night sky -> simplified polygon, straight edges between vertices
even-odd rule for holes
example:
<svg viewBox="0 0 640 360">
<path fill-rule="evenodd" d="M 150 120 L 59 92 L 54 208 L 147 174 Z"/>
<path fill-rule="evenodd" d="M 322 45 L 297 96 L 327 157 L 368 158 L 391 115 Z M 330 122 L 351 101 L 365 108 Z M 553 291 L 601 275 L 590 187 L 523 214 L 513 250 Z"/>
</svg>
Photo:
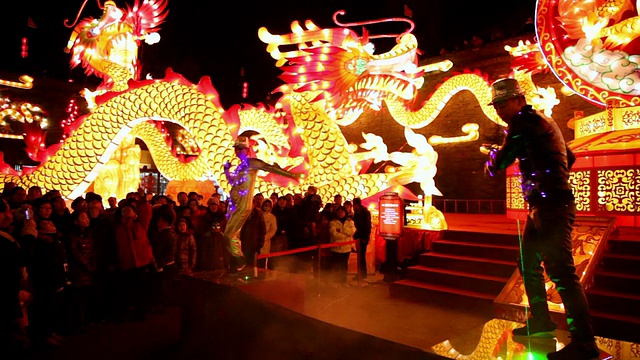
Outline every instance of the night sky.
<svg viewBox="0 0 640 360">
<path fill-rule="evenodd" d="M 277 77 L 280 73 L 257 34 L 258 27 L 264 26 L 273 34 L 290 33 L 290 23 L 295 20 L 302 22 L 309 19 L 321 27 L 333 27 L 332 14 L 338 10 L 346 10 L 346 15 L 338 18 L 345 23 L 391 17 L 403 17 L 405 4 L 412 10 L 416 36 L 424 58 L 435 56 L 443 49 L 451 51 L 476 34 L 485 41 L 513 36 L 535 12 L 535 0 L 449 1 L 395 0 L 365 1 L 357 0 L 289 1 L 250 1 L 169 0 L 169 14 L 160 31 L 161 41 L 156 45 L 141 45 L 142 74 L 151 73 L 154 78 L 161 78 L 168 66 L 194 83 L 202 76 L 210 76 L 224 106 L 242 102 L 255 103 L 264 101 L 269 92 L 283 83 Z M 49 1 L 31 0 L 14 3 L 16 8 L 2 25 L 3 42 L 0 57 L 0 69 L 64 79 L 72 78 L 76 83 L 97 84 L 97 78 L 84 76 L 82 69 L 69 70 L 69 55 L 63 52 L 72 29 L 63 27 L 64 19 L 74 19 L 82 4 L 80 0 Z M 386 23 L 368 27 L 371 33 L 400 33 L 407 27 L 404 23 Z M 99 18 L 102 13 L 94 0 L 89 0 L 81 16 Z M 29 37 L 29 57 L 25 60 L 20 57 L 20 39 L 24 36 Z M 375 43 L 380 52 L 393 46 L 393 40 L 386 39 Z M 249 81 L 249 96 L 245 101 L 241 97 L 241 85 L 243 81 Z M 119 8 L 134 1 L 115 0 Z M 37 28 L 27 27 L 27 20 L 30 16 Z M 360 34 L 360 28 L 354 28 Z"/>
</svg>

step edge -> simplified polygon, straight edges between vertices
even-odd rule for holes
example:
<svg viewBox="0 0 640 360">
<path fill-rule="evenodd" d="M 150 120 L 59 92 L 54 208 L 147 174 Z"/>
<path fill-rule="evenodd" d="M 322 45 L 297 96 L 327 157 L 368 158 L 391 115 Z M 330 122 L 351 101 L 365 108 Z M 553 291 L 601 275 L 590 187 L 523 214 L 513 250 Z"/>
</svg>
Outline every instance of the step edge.
<svg viewBox="0 0 640 360">
<path fill-rule="evenodd" d="M 403 280 L 397 281 L 391 284 L 393 286 L 401 286 L 417 288 L 451 294 L 464 296 L 468 296 L 484 300 L 495 301 L 496 296 L 491 294 L 468 290 L 462 290 L 458 288 L 448 287 L 446 286 L 429 284 L 405 279 Z"/>
<path fill-rule="evenodd" d="M 489 258 L 482 258 L 466 256 L 462 256 L 446 254 L 438 252 L 427 252 L 420 255 L 428 258 L 429 257 L 435 257 L 442 258 L 447 259 L 445 258 L 460 260 L 466 260 L 483 262 L 488 263 L 496 263 L 496 262 L 500 265 L 513 266 L 517 266 L 517 261 L 498 260 Z"/>
<path fill-rule="evenodd" d="M 640 261 L 640 255 L 619 254 L 619 253 L 604 252 L 602 255 L 602 259 L 611 258 L 623 259 L 628 260 Z"/>
<path fill-rule="evenodd" d="M 410 269 L 414 271 L 429 272 L 458 276 L 463 277 L 467 277 L 498 282 L 503 282 L 505 283 L 511 278 L 507 277 L 502 277 L 498 276 L 486 275 L 476 273 L 472 273 L 461 271 L 443 269 L 421 265 L 409 267 L 407 269 L 408 271 Z"/>
<path fill-rule="evenodd" d="M 590 310 L 590 314 L 592 318 L 597 318 L 613 320 L 621 321 L 626 322 L 630 322 L 635 324 L 640 325 L 640 316 L 627 315 L 623 315 L 618 313 L 612 313 L 595 310 Z"/>
<path fill-rule="evenodd" d="M 433 242 L 432 246 L 436 244 L 456 245 L 472 247 L 491 248 L 496 248 L 508 250 L 519 250 L 519 245 L 503 245 L 492 243 L 488 244 L 472 242 L 468 242 L 451 240 L 437 240 Z"/>
<path fill-rule="evenodd" d="M 640 274 L 631 274 L 620 272 L 608 270 L 597 269 L 594 274 L 594 275 L 598 276 L 617 277 L 624 278 L 628 280 L 640 280 Z"/>
<path fill-rule="evenodd" d="M 448 234 L 457 234 L 474 236 L 484 234 L 491 235 L 495 235 L 509 237 L 517 237 L 520 235 L 516 232 L 511 233 L 509 232 L 483 231 L 458 230 L 456 230 L 458 229 L 447 229 L 442 231 L 442 235 L 444 236 Z"/>
<path fill-rule="evenodd" d="M 603 290 L 591 287 L 585 291 L 587 295 L 603 296 L 608 297 L 613 297 L 622 298 L 628 300 L 640 301 L 640 295 L 625 293 L 607 290 Z"/>
</svg>

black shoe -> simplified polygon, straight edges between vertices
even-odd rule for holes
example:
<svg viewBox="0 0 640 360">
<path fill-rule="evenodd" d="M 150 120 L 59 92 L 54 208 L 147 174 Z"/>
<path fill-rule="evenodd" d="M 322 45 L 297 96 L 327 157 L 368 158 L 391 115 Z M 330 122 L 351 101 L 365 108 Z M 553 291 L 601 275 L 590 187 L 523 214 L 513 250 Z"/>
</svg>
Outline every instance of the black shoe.
<svg viewBox="0 0 640 360">
<path fill-rule="evenodd" d="M 579 342 L 573 341 L 567 345 L 559 351 L 547 354 L 547 359 L 552 360 L 600 360 L 600 352 L 595 342 Z"/>
<path fill-rule="evenodd" d="M 557 325 L 552 322 L 548 322 L 542 323 L 538 321 L 532 319 L 527 321 L 527 325 L 516 329 L 512 330 L 513 337 L 540 337 L 551 338 L 555 337 L 555 332 Z"/>
</svg>

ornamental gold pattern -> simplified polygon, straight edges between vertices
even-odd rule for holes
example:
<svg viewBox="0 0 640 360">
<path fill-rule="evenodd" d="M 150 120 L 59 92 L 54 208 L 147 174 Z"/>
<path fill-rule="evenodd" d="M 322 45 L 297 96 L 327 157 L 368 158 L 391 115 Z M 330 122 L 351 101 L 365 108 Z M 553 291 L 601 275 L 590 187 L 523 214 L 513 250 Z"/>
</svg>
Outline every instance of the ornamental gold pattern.
<svg viewBox="0 0 640 360">
<path fill-rule="evenodd" d="M 575 199 L 576 211 L 587 212 L 591 211 L 591 198 L 590 200 L 591 188 L 590 179 L 591 171 L 587 170 L 581 170 L 577 171 L 571 172 L 569 181 L 572 187 Z"/>
<path fill-rule="evenodd" d="M 524 197 L 523 198 L 521 187 L 521 183 L 520 174 L 514 175 L 507 175 L 506 196 L 506 203 L 507 209 L 516 210 L 524 210 L 526 209 Z"/>
<path fill-rule="evenodd" d="M 497 319 L 493 319 L 484 324 L 478 344 L 472 352 L 467 354 L 462 353 L 448 340 L 433 346 L 429 349 L 434 353 L 452 359 L 477 360 L 491 359 L 495 358 L 495 353 L 496 345 L 505 334 L 511 331 L 514 327 L 514 323 L 506 320 Z M 514 348 L 517 344 L 510 337 L 506 338 L 506 343 L 502 345 L 505 347 Z"/>
<path fill-rule="evenodd" d="M 608 169 L 597 171 L 597 176 L 598 186 L 597 188 L 598 204 L 602 206 L 604 211 L 611 212 L 626 212 L 637 213 L 639 209 L 640 181 L 639 182 L 640 169 Z"/>
<path fill-rule="evenodd" d="M 602 113 L 598 113 L 588 117 L 576 120 L 575 138 L 579 138 L 600 133 L 607 131 L 607 125 L 606 114 Z"/>
<path fill-rule="evenodd" d="M 494 318 L 485 323 L 477 342 L 474 348 L 474 343 L 465 344 L 465 350 L 455 347 L 455 343 L 448 339 L 431 347 L 430 351 L 445 358 L 461 360 L 510 359 L 534 359 L 545 358 L 548 351 L 544 341 L 532 341 L 526 345 L 514 340 L 511 334 L 513 329 L 520 327 L 525 318 L 510 321 L 503 318 Z M 640 359 L 640 345 L 635 343 L 596 336 L 595 340 L 599 348 L 608 354 L 614 359 L 636 360 Z M 552 338 L 552 344 L 556 345 L 556 340 Z M 464 351 L 473 347 L 473 351 Z"/>
<path fill-rule="evenodd" d="M 640 110 L 636 109 L 635 110 L 623 111 L 623 113 L 621 119 L 622 123 L 628 128 L 635 128 L 640 127 Z"/>
</svg>

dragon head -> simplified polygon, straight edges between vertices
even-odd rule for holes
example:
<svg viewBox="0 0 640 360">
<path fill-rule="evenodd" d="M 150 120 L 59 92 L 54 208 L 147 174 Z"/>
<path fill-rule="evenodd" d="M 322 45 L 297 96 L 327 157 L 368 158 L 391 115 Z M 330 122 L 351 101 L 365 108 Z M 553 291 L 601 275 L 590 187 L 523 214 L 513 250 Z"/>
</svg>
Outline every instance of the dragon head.
<svg viewBox="0 0 640 360">
<path fill-rule="evenodd" d="M 327 111 L 339 124 L 355 120 L 364 110 L 371 109 L 375 111 L 380 110 L 382 101 L 387 98 L 391 98 L 406 102 L 412 101 L 424 82 L 423 76 L 427 70 L 426 67 L 419 67 L 417 55 L 418 48 L 415 36 L 407 32 L 396 38 L 397 44 L 387 52 L 374 55 L 374 45 L 370 43 L 367 31 L 360 37 L 354 32 L 346 28 L 321 29 L 308 20 L 305 24 L 308 29 L 302 29 L 298 22 L 293 22 L 291 26 L 293 33 L 285 35 L 272 35 L 264 27 L 259 30 L 259 38 L 268 45 L 267 50 L 279 61 L 275 64 L 283 69 L 283 74 L 279 77 L 287 83 L 278 89 L 285 93 L 290 92 L 319 91 L 316 100 L 326 100 Z M 279 47 L 297 45 L 297 50 L 281 52 Z"/>
<path fill-rule="evenodd" d="M 106 85 L 115 82 L 126 83 L 127 80 L 137 77 L 139 40 L 143 39 L 150 44 L 157 41 L 159 36 L 156 32 L 167 14 L 166 7 L 167 0 L 140 0 L 135 0 L 133 8 L 121 9 L 112 1 L 105 1 L 102 16 L 98 19 L 89 17 L 76 24 L 64 51 L 72 53 L 71 68 L 82 64 L 87 74 L 94 74 L 104 79 Z M 73 27 L 65 19 L 65 26 Z"/>
</svg>

